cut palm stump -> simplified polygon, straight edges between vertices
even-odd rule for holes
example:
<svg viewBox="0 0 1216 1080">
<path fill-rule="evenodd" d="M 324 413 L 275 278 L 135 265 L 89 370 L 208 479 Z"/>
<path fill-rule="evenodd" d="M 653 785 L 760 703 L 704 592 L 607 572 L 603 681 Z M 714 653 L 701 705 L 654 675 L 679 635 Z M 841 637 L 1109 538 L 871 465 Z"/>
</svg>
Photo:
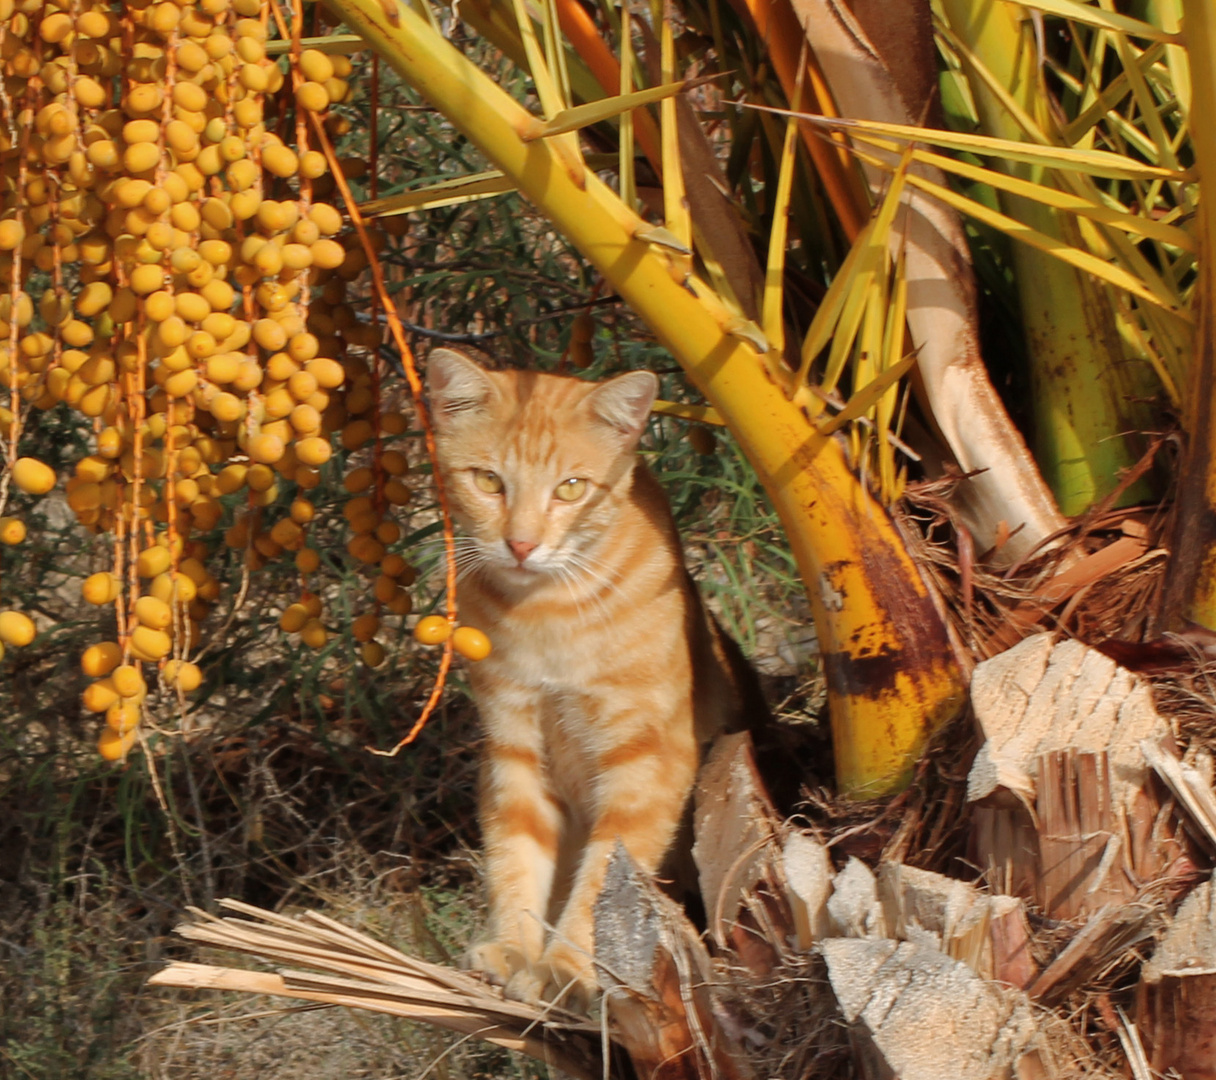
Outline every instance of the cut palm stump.
<svg viewBox="0 0 1216 1080">
<path fill-rule="evenodd" d="M 966 965 L 980 977 L 1021 988 L 1029 986 L 1037 970 L 1029 949 L 1030 933 L 1023 901 L 1015 897 L 988 894 L 967 883 L 932 872 L 892 862 L 881 865 L 878 876 L 878 894 L 892 938 L 929 946 Z"/>
<path fill-rule="evenodd" d="M 727 1013 L 707 950 L 681 908 L 639 871 L 619 843 L 611 859 L 595 912 L 596 959 L 607 1012 L 616 1040 L 624 1047 L 641 1077 L 653 1080 L 692 1080 L 715 1075 L 725 1080 L 749 1080 L 754 1076 L 738 1039 L 723 1022 Z"/>
<path fill-rule="evenodd" d="M 707 763 L 696 790 L 696 858 L 713 941 L 758 980 L 791 979 L 810 947 L 827 962 L 822 994 L 830 989 L 847 1028 L 853 1066 L 865 1079 L 938 1080 L 943 1076 L 989 1080 L 1059 1076 L 1060 1049 L 1071 1046 L 1068 1034 L 1016 987 L 1028 985 L 1036 972 L 1028 950 L 1029 933 L 1023 903 L 1015 897 L 989 895 L 967 883 L 895 863 L 883 864 L 877 876 L 857 858 L 835 872 L 826 846 L 813 835 L 780 825 L 754 767 L 747 735 L 722 739 Z M 771 1042 L 791 1038 L 790 1029 L 777 1018 L 770 1029 Z"/>
<path fill-rule="evenodd" d="M 1046 1033 L 1045 1016 L 1033 1008 L 1024 994 L 979 977 L 969 968 L 930 947 L 883 938 L 835 938 L 822 943 L 831 985 L 847 1022 L 861 1075 L 867 1080 L 940 1080 L 947 1075 L 955 1080 L 995 1080 L 1006 1077 L 1053 1077 L 1059 1075 Z"/>
<path fill-rule="evenodd" d="M 1210 879 L 1192 891 L 1181 906 L 1151 959 L 1143 968 L 1137 1002 L 1137 1026 L 1148 1047 L 1148 1060 L 1156 1075 L 1179 1075 L 1188 1080 L 1216 1080 L 1216 907 L 1213 903 L 1213 887 Z"/>
<path fill-rule="evenodd" d="M 974 803 L 972 840 L 975 863 L 987 872 L 993 890 L 1032 899 L 1048 917 L 1067 920 L 1136 900 L 1143 887 L 1162 878 L 1187 850 L 1187 837 L 1173 814 L 1162 810 L 1166 800 L 1140 747 L 1143 740 L 1169 745 L 1170 729 L 1155 710 L 1148 685 L 1103 654 L 1076 641 L 1054 642 L 1050 634 L 1037 634 L 976 668 L 970 690 L 976 719 L 985 738 L 968 779 L 968 800 Z"/>
<path fill-rule="evenodd" d="M 700 894 L 705 904 L 710 938 L 719 949 L 733 951 L 750 971 L 765 975 L 778 965 L 786 938 L 794 931 L 795 922 L 781 865 L 781 854 L 777 842 L 782 825 L 758 772 L 748 733 L 720 737 L 705 764 L 695 786 L 695 841 L 693 852 Z"/>
</svg>

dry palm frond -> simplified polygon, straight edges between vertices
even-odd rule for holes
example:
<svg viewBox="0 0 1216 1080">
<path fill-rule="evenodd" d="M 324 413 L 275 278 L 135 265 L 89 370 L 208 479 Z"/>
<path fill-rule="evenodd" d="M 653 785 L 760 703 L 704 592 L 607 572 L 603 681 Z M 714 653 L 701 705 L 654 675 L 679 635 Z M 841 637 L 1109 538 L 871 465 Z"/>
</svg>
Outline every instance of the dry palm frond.
<svg viewBox="0 0 1216 1080">
<path fill-rule="evenodd" d="M 150 978 L 150 985 L 263 993 L 323 1004 L 365 1009 L 438 1026 L 527 1054 L 571 1076 L 592 1080 L 603 1075 L 600 1027 L 554 1006 L 532 1006 L 504 999 L 500 992 L 471 976 L 408 956 L 313 910 L 294 919 L 226 898 L 220 905 L 249 918 L 217 918 L 197 909 L 190 909 L 194 920 L 177 927 L 182 937 L 211 946 L 246 953 L 267 962 L 294 966 L 269 972 L 176 961 Z"/>
</svg>

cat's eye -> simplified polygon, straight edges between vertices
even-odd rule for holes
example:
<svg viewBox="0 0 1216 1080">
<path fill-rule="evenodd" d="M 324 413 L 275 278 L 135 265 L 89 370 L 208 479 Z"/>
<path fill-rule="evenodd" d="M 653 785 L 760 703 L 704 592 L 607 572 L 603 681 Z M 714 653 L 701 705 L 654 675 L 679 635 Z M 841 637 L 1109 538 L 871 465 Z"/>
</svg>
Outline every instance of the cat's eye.
<svg viewBox="0 0 1216 1080">
<path fill-rule="evenodd" d="M 489 494 L 501 494 L 504 489 L 504 484 L 501 478 L 491 470 L 474 470 L 474 482 L 479 489 Z"/>
<path fill-rule="evenodd" d="M 568 478 L 558 485 L 554 492 L 555 497 L 562 501 L 573 502 L 581 498 L 585 493 L 587 486 L 587 480 L 580 478 Z"/>
</svg>

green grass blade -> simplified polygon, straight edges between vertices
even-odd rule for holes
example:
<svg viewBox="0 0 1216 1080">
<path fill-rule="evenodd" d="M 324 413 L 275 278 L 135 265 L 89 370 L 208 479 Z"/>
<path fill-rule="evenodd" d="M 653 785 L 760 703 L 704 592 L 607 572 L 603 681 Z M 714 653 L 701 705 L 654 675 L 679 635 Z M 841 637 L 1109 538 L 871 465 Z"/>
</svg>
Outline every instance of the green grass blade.
<svg viewBox="0 0 1216 1080">
<path fill-rule="evenodd" d="M 984 93 L 991 95 L 1002 111 L 1027 140 L 1037 145 L 1048 145 L 1052 142 L 1043 132 L 1038 121 L 1029 114 L 1018 99 L 967 42 L 962 39 L 944 19 L 935 17 L 934 24 L 935 35 L 952 49 L 970 79 L 974 79 L 983 85 L 972 88 L 973 98 L 982 98 Z M 1006 39 L 1003 43 L 1004 50 L 1019 58 L 1028 45 L 1029 34 L 1019 30 L 1011 42 L 1005 34 L 997 35 Z M 1006 123 L 994 122 L 990 115 L 985 125 L 991 130 L 1004 130 L 1007 137 L 1014 134 Z M 1026 62 L 1019 59 L 1015 69 L 1006 73 L 1018 79 L 1027 77 L 1028 73 L 1020 70 Z M 981 108 L 980 115 L 987 111 Z"/>
<path fill-rule="evenodd" d="M 828 290 L 816 311 L 803 342 L 800 366 L 792 389 L 805 386 L 811 365 L 831 340 L 833 332 L 850 291 L 858 276 L 858 266 L 874 228 L 872 220 L 857 238 L 830 284 Z"/>
<path fill-rule="evenodd" d="M 1091 101 L 1100 94 L 1104 78 L 1111 35 L 1103 32 L 1091 34 L 1088 50 L 1080 37 L 1073 41 L 1073 54 L 1080 59 L 1084 68 L 1083 83 L 1075 92 L 1083 105 Z M 1092 136 L 1082 143 L 1087 149 L 1092 147 Z M 1046 61 L 1052 64 L 1053 58 L 1048 54 Z M 1058 70 L 1061 65 L 1053 63 L 1053 69 Z"/>
<path fill-rule="evenodd" d="M 692 242 L 691 216 L 686 198 L 680 156 L 677 113 L 675 98 L 667 94 L 660 103 L 661 154 L 662 159 L 664 214 L 665 225 L 687 249 L 691 249 Z M 660 29 L 660 49 L 661 77 L 664 84 L 669 85 L 675 81 L 675 61 L 674 38 L 671 17 L 664 12 Z M 691 272 L 691 260 L 687 259 L 687 272 Z"/>
<path fill-rule="evenodd" d="M 889 188 L 863 245 L 859 236 L 858 244 L 863 247 L 856 268 L 856 278 L 845 300 L 833 337 L 820 388 L 825 393 L 831 393 L 837 385 L 860 328 L 877 274 L 881 273 L 888 256 L 888 243 L 896 212 L 899 207 L 906 181 L 911 179 L 908 169 L 911 159 L 910 145 L 892 176 Z"/>
<path fill-rule="evenodd" d="M 1014 239 L 1030 245 L 1166 311 L 1187 323 L 1193 322 L 1193 314 L 1177 307 L 1167 299 L 1156 296 L 1145 283 L 1122 268 L 1108 263 L 1088 252 L 1067 244 L 984 205 L 916 175 L 908 176 L 909 183 L 953 207 Z"/>
<path fill-rule="evenodd" d="M 772 221 L 767 254 L 761 324 L 777 359 L 783 356 L 785 347 L 784 316 L 784 276 L 790 204 L 796 158 L 798 128 L 795 114 L 800 110 L 805 64 L 805 47 L 792 100 L 792 114 L 787 120 L 782 149 L 778 178 L 771 205 Z"/>
<path fill-rule="evenodd" d="M 954 175 L 1021 196 L 1051 207 L 1078 215 L 1133 235 L 1153 239 L 1182 251 L 1194 252 L 1195 238 L 1187 231 L 1155 219 L 1104 205 L 1095 199 L 1039 184 L 992 169 L 988 169 L 928 151 L 914 150 L 913 159 Z M 886 149 L 897 149 L 896 145 L 869 138 L 861 140 Z M 867 158 L 872 163 L 879 163 L 877 158 Z"/>
<path fill-rule="evenodd" d="M 1122 102 L 1132 91 L 1126 69 L 1125 70 L 1105 85 L 1097 95 L 1063 130 L 1063 141 L 1070 146 L 1077 143 Z M 1136 66 L 1143 71 L 1159 61 L 1166 51 L 1166 46 L 1161 43 L 1155 43 L 1136 58 Z"/>
<path fill-rule="evenodd" d="M 879 210 L 858 236 L 833 279 L 813 318 L 803 341 L 799 370 L 789 389 L 790 397 L 804 389 L 812 363 L 831 342 L 832 348 L 821 389 L 826 395 L 834 388 L 852 344 L 861 312 L 857 297 L 864 295 L 874 274 L 885 256 L 887 240 L 903 188 L 910 153 L 906 150 Z M 798 394 L 812 410 L 818 409 L 817 398 Z M 851 325 L 852 331 L 844 329 Z"/>
<path fill-rule="evenodd" d="M 1115 294 L 1122 327 L 1140 353 L 1148 360 L 1161 384 L 1171 408 L 1177 410 L 1181 408 L 1182 402 L 1170 360 L 1163 350 L 1157 347 L 1158 341 L 1168 350 L 1171 336 L 1161 327 L 1154 327 L 1152 317 L 1155 313 L 1154 309 L 1140 310 L 1145 318 L 1138 318 L 1129 299 Z M 1142 322 L 1147 323 L 1151 332 L 1146 334 Z"/>
<path fill-rule="evenodd" d="M 638 204 L 634 156 L 635 150 L 633 111 L 627 111 L 621 114 L 619 124 L 619 188 L 623 202 L 632 211 L 637 212 Z M 633 73 L 634 61 L 631 18 L 628 3 L 621 6 L 620 53 L 620 73 L 619 94 L 623 98 L 633 92 Z"/>
<path fill-rule="evenodd" d="M 861 417 L 878 403 L 879 399 L 889 391 L 894 389 L 899 381 L 916 363 L 916 355 L 911 353 L 880 373 L 872 380 L 852 395 L 843 409 L 829 419 L 819 422 L 816 426 L 819 433 L 825 436 L 833 434 L 846 424 Z"/>
<path fill-rule="evenodd" d="M 1159 103 L 1155 98 L 1136 62 L 1130 46 L 1125 37 L 1116 34 L 1115 45 L 1124 71 L 1128 76 L 1134 99 L 1138 105 L 1141 118 L 1155 151 L 1151 159 L 1167 168 L 1177 170 L 1179 166 L 1170 138 L 1165 129 L 1159 110 Z"/>
<path fill-rule="evenodd" d="M 1168 45 L 1166 52 L 1166 67 L 1169 77 L 1170 89 L 1179 108 L 1183 125 L 1189 123 L 1192 97 L 1192 82 L 1189 51 L 1182 43 Z M 1146 0 L 1146 12 L 1152 22 L 1168 32 L 1176 34 L 1180 31 L 1182 23 L 1182 0 Z"/>
<path fill-rule="evenodd" d="M 555 73 L 555 77 L 562 101 L 572 102 L 569 73 L 566 62 L 566 53 L 559 25 L 558 17 L 553 0 L 543 0 L 543 27 L 546 62 L 549 71 Z"/>
<path fill-rule="evenodd" d="M 348 55 L 367 49 L 367 43 L 361 36 L 350 34 L 338 34 L 315 37 L 304 37 L 299 40 L 301 49 L 317 50 L 331 55 L 337 54 Z M 267 41 L 264 45 L 264 50 L 267 56 L 286 55 L 293 45 L 291 38 Z"/>
<path fill-rule="evenodd" d="M 527 9 L 526 0 L 512 0 L 519 32 L 524 45 L 529 67 L 544 116 L 549 119 L 559 114 L 567 105 L 553 76 L 545 61 L 543 52 L 537 39 L 533 21 Z"/>
<path fill-rule="evenodd" d="M 883 336 L 881 367 L 884 374 L 898 367 L 904 358 L 902 354 L 906 333 L 907 291 L 906 258 L 906 245 L 902 245 L 894 268 L 893 285 Z M 883 500 L 889 502 L 896 497 L 896 466 L 894 445 L 888 436 L 891 431 L 898 395 L 897 387 L 893 384 L 880 398 L 875 409 L 875 422 L 878 439 L 880 489 Z"/>
</svg>

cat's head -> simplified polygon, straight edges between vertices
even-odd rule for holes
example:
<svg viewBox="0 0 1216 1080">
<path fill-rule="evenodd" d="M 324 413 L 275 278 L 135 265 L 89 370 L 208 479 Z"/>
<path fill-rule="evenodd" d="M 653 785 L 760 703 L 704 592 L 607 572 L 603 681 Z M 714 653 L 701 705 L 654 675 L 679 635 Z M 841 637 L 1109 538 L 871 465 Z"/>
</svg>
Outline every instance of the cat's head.
<svg viewBox="0 0 1216 1080">
<path fill-rule="evenodd" d="M 610 528 L 631 485 L 638 441 L 657 391 L 657 378 L 648 372 L 632 372 L 599 384 L 532 372 L 489 372 L 458 352 L 440 348 L 429 353 L 427 383 L 441 471 L 454 513 L 467 537 L 462 546 L 469 563 L 504 580 L 523 584 L 539 575 L 559 576 L 589 565 L 588 549 Z"/>
</svg>

